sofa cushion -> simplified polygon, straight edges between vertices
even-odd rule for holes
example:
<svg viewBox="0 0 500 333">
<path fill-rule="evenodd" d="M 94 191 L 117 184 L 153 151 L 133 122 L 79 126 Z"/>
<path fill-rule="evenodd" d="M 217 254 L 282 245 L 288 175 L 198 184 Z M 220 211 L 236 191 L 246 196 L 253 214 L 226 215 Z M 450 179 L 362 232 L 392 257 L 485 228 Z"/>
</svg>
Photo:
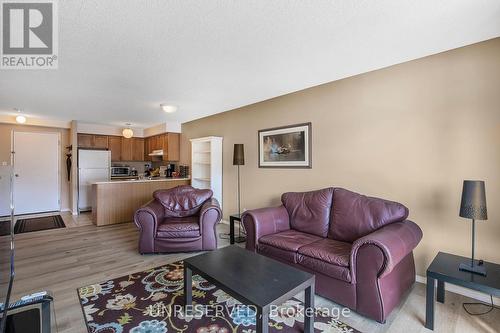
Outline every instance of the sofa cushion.
<svg viewBox="0 0 500 333">
<path fill-rule="evenodd" d="M 200 228 L 198 220 L 198 217 L 194 216 L 192 217 L 179 218 L 173 217 L 165 218 L 162 222 L 158 224 L 157 231 L 157 238 L 187 238 L 196 237 L 200 236 Z"/>
<path fill-rule="evenodd" d="M 270 245 L 282 249 L 297 252 L 299 248 L 305 245 L 312 243 L 321 239 L 321 238 L 310 234 L 304 233 L 294 230 L 288 230 L 281 232 L 277 233 L 263 236 L 257 241 L 260 243 Z"/>
<path fill-rule="evenodd" d="M 287 261 L 296 263 L 297 252 L 300 247 L 314 242 L 322 238 L 313 235 L 292 230 L 289 230 L 264 236 L 259 239 L 258 252 Z"/>
<path fill-rule="evenodd" d="M 310 244 L 300 247 L 298 251 L 299 255 L 306 256 L 330 263 L 331 264 L 340 266 L 345 267 L 349 267 L 352 244 L 350 243 L 338 241 L 330 239 L 322 239 Z"/>
<path fill-rule="evenodd" d="M 257 249 L 257 253 L 267 256 L 285 263 L 297 263 L 297 255 L 298 255 L 296 251 L 286 250 L 262 243 L 259 243 Z"/>
<path fill-rule="evenodd" d="M 405 220 L 408 216 L 409 211 L 405 206 L 399 203 L 378 198 L 370 197 L 366 196 L 340 188 L 335 188 L 333 196 L 332 222 L 329 229 L 328 238 L 346 242 L 352 242 L 388 224 Z"/>
<path fill-rule="evenodd" d="M 351 282 L 351 278 L 350 269 L 346 267 L 335 265 L 322 260 L 299 254 L 298 253 L 297 262 L 298 264 L 314 272 L 318 272 L 336 279 L 341 280 L 347 282 Z"/>
<path fill-rule="evenodd" d="M 178 186 L 174 188 L 166 190 L 158 190 L 153 193 L 153 197 L 162 204 L 165 209 L 165 216 L 176 217 L 181 217 L 190 216 L 198 214 L 204 202 L 213 196 L 213 192 L 209 189 L 196 189 L 188 185 L 181 186 Z"/>
<path fill-rule="evenodd" d="M 308 192 L 292 192 L 284 193 L 281 198 L 283 204 L 287 210 L 290 218 L 290 224 L 292 229 L 322 237 L 327 237 L 331 212 L 333 188 L 327 188 L 325 189 Z"/>
</svg>

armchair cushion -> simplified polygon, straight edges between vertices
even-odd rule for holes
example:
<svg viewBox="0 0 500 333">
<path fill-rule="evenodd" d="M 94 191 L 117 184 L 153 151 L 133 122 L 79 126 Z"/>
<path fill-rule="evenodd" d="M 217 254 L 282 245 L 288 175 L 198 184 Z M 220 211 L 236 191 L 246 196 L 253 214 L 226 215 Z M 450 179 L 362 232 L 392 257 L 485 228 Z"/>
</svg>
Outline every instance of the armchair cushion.
<svg viewBox="0 0 500 333">
<path fill-rule="evenodd" d="M 326 188 L 321 190 L 306 192 L 292 192 L 284 193 L 281 198 L 283 204 L 287 210 L 289 215 L 291 228 L 303 232 L 315 235 L 322 237 L 326 237 L 328 233 L 328 229 L 330 221 L 330 215 L 332 203 L 333 188 Z"/>
<path fill-rule="evenodd" d="M 165 208 L 165 216 L 174 217 L 183 217 L 197 215 L 205 201 L 209 199 L 213 196 L 213 192 L 208 189 L 197 189 L 185 184 L 184 186 L 178 186 L 174 188 L 166 190 L 158 190 L 153 193 L 153 197 Z"/>
<path fill-rule="evenodd" d="M 406 206 L 399 203 L 378 198 L 365 196 L 342 188 L 335 188 L 333 196 L 332 222 L 329 229 L 328 238 L 351 243 L 360 238 L 388 224 L 405 220 L 409 212 Z"/>
<path fill-rule="evenodd" d="M 170 217 L 165 218 L 157 227 L 157 238 L 179 238 L 196 237 L 200 236 L 200 228 L 197 215 L 190 217 L 186 217 L 182 218 Z"/>
</svg>

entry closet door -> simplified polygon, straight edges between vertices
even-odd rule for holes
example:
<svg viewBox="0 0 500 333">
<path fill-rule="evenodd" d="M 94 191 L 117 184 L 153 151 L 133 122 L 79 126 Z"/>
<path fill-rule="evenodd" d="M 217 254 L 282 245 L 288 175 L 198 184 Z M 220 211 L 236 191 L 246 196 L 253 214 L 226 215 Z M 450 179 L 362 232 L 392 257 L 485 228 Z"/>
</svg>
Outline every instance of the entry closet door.
<svg viewBox="0 0 500 333">
<path fill-rule="evenodd" d="M 30 132 L 16 132 L 13 133 L 14 169 L 14 210 L 16 215 L 43 212 L 56 211 L 60 211 L 60 178 L 59 174 L 60 158 L 60 133 Z"/>
</svg>

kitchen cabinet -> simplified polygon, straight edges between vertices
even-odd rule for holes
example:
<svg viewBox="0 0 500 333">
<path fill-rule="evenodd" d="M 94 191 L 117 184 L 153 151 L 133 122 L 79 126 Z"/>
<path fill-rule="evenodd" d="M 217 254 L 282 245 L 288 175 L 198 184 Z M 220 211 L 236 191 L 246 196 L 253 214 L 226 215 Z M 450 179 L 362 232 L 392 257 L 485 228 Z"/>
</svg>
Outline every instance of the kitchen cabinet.
<svg viewBox="0 0 500 333">
<path fill-rule="evenodd" d="M 144 150 L 145 160 L 149 161 L 153 160 L 158 161 L 158 160 L 169 161 L 178 161 L 180 158 L 180 133 L 165 133 L 163 134 L 157 135 L 145 138 L 144 143 Z M 153 157 L 147 155 L 155 150 L 163 150 L 163 156 Z"/>
<path fill-rule="evenodd" d="M 81 148 L 106 149 L 108 149 L 108 136 L 104 135 L 100 135 L 86 134 L 79 133 L 78 135 L 77 133 L 77 139 L 78 147 Z"/>
<path fill-rule="evenodd" d="M 152 138 L 148 137 L 144 139 L 144 161 L 151 161 L 152 159 L 148 154 L 152 151 L 151 148 L 151 139 Z"/>
<path fill-rule="evenodd" d="M 101 149 L 107 149 L 111 151 L 111 159 L 113 162 L 120 161 L 178 161 L 180 158 L 180 133 L 166 133 L 144 138 L 138 138 L 134 137 L 129 139 L 119 136 L 98 135 L 78 133 L 78 148 Z M 163 156 L 152 157 L 147 155 L 154 150 L 163 150 Z"/>
<path fill-rule="evenodd" d="M 109 146 L 108 137 L 107 135 L 95 135 L 93 136 L 94 144 L 93 142 L 94 146 L 92 147 L 99 149 L 108 149 Z"/>
<path fill-rule="evenodd" d="M 109 136 L 108 140 L 109 145 L 109 149 L 111 152 L 111 160 L 114 161 L 122 161 L 121 154 L 122 149 L 121 144 L 121 137 L 117 136 Z"/>
<path fill-rule="evenodd" d="M 121 160 L 124 161 L 132 161 L 132 149 L 133 147 L 132 142 L 133 138 L 121 138 Z"/>
<path fill-rule="evenodd" d="M 178 133 L 165 133 L 164 135 L 163 133 L 162 144 L 164 153 L 163 158 L 164 161 L 179 161 L 180 157 L 180 134 Z"/>
<path fill-rule="evenodd" d="M 142 138 L 133 138 L 132 145 L 132 160 L 135 161 L 143 161 L 144 159 L 144 146 L 145 140 Z"/>
<path fill-rule="evenodd" d="M 144 161 L 144 139 L 140 138 L 121 138 L 121 161 Z"/>
<path fill-rule="evenodd" d="M 92 148 L 93 136 L 94 135 L 84 134 L 79 134 L 77 135 L 78 147 L 81 148 Z"/>
</svg>

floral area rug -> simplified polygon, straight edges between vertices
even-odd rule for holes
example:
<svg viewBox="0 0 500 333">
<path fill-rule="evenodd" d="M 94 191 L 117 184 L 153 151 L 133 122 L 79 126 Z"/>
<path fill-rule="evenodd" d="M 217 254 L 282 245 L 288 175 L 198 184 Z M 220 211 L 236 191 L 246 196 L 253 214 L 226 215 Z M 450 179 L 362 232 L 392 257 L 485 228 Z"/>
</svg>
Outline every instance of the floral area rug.
<svg viewBox="0 0 500 333">
<path fill-rule="evenodd" d="M 193 307 L 190 312 L 185 311 L 183 295 L 183 262 L 177 262 L 101 283 L 79 288 L 78 293 L 89 333 L 164 333 L 168 332 L 225 333 L 256 333 L 256 313 L 252 306 L 243 305 L 220 289 L 197 275 L 193 275 Z M 293 298 L 279 306 L 275 307 L 270 313 L 269 332 L 303 332 L 304 314 L 303 302 Z M 338 320 L 338 317 L 326 308 L 316 308 L 315 323 L 315 332 L 340 333 L 344 332 L 359 333 L 358 331 Z"/>
</svg>

